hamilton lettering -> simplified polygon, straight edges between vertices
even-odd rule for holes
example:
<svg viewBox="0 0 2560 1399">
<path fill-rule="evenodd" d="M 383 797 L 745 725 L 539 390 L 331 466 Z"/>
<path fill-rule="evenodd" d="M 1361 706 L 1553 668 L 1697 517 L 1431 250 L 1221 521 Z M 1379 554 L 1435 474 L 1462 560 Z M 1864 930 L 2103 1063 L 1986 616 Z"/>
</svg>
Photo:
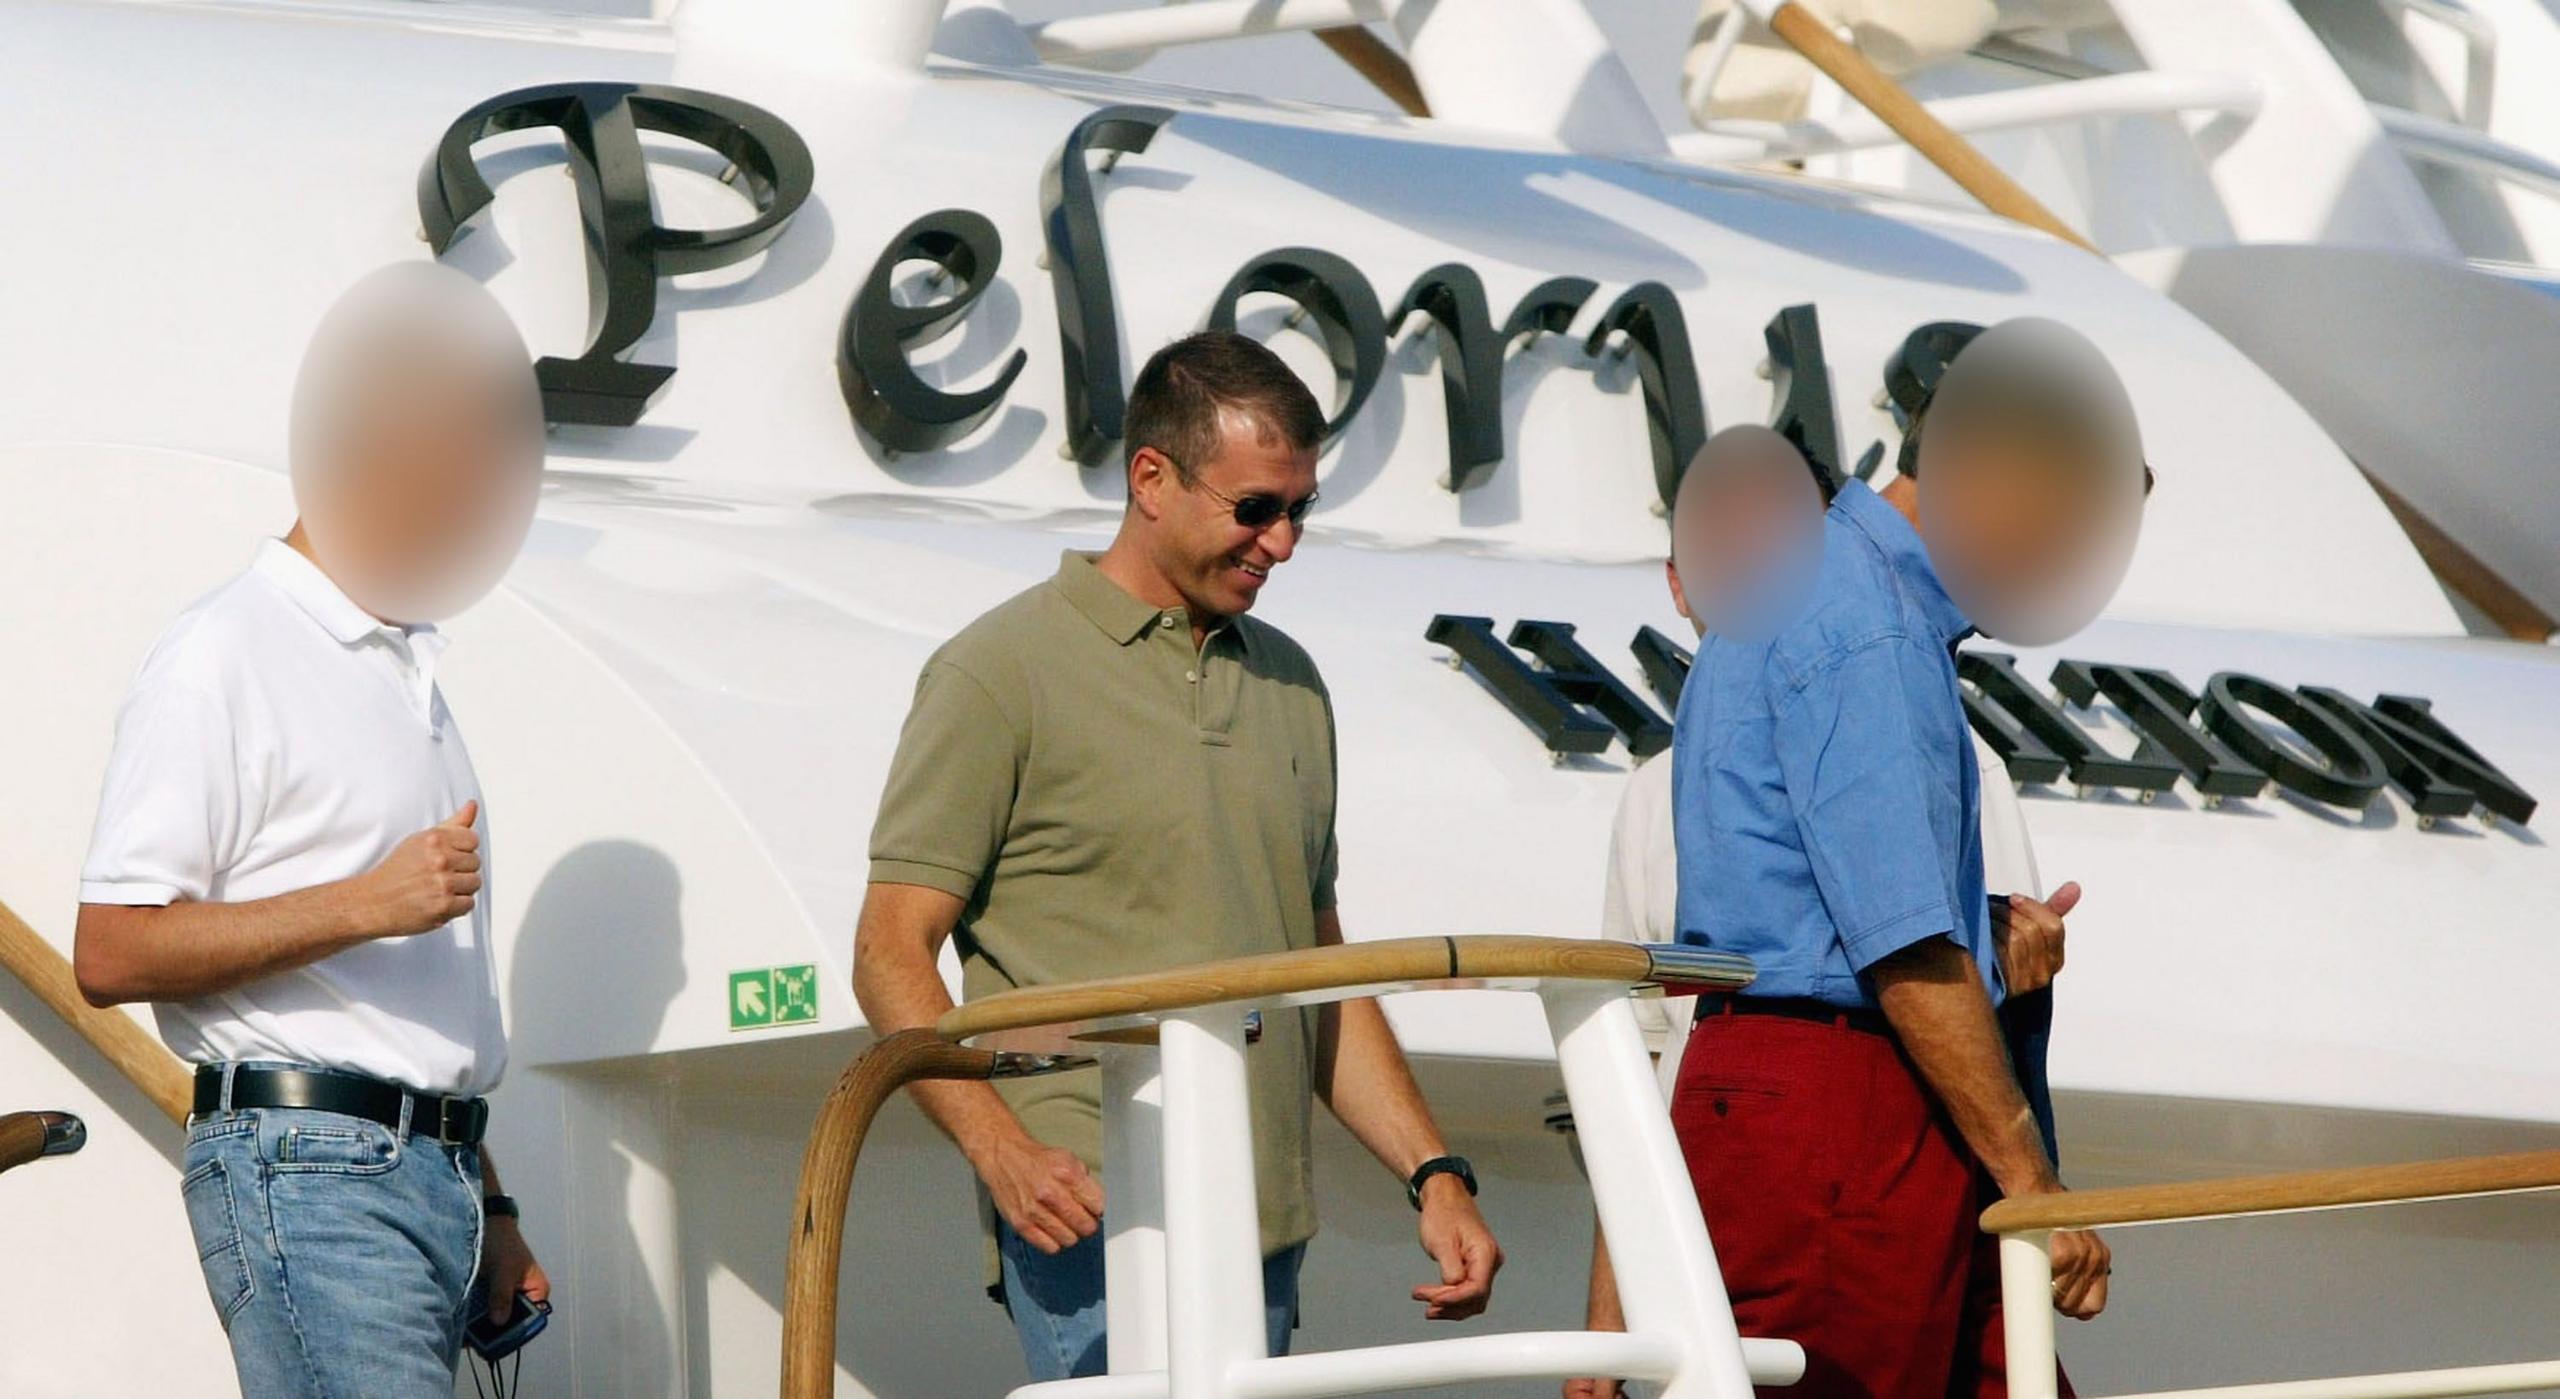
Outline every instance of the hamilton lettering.
<svg viewBox="0 0 2560 1399">
<path fill-rule="evenodd" d="M 2361 813 L 2387 785 L 2402 794 L 2423 829 L 2444 818 L 2479 813 L 2525 826 L 2537 801 L 2438 719 L 2426 699 L 2384 694 L 2368 705 L 2328 687 L 2289 688 L 2239 671 L 2218 672 L 2198 694 L 2157 668 L 2066 659 L 2055 664 L 2050 695 L 2021 674 L 2014 655 L 1966 649 L 1958 655 L 1959 695 L 1971 726 L 2000 759 L 2010 780 L 2027 786 L 2066 781 L 2083 792 L 2122 790 L 2147 804 L 2185 780 L 2209 808 L 2262 795 L 2271 785 L 2302 799 Z M 1425 639 L 1448 648 L 1452 664 L 1469 671 L 1531 729 L 1556 760 L 1604 752 L 1615 738 L 1640 759 L 1669 746 L 1672 731 L 1661 715 L 1575 641 L 1569 624 L 1522 619 L 1501 642 L 1489 617 L 1441 614 L 1425 626 Z M 1650 626 L 1639 628 L 1631 644 L 1639 669 L 1665 708 L 1674 711 L 1692 659 L 1689 651 Z M 2072 709 L 2087 711 L 2101 699 L 2114 705 L 2139 736 L 2130 756 L 2111 753 Z"/>
</svg>

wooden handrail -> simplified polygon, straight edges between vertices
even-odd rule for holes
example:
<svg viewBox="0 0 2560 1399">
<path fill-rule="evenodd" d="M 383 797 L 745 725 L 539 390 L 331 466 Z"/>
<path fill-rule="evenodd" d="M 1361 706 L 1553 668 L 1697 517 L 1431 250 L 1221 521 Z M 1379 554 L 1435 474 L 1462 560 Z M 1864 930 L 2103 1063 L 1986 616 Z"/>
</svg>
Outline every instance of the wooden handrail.
<svg viewBox="0 0 2560 1399">
<path fill-rule="evenodd" d="M 2096 246 L 2053 213 L 1854 48 L 1834 34 L 1817 15 L 1790 0 L 1775 5 L 1751 4 L 1775 33 L 1865 107 L 1924 158 L 1991 211 L 2096 253 Z"/>
<path fill-rule="evenodd" d="M 1771 10 L 1766 0 L 1750 0 L 1774 32 L 1862 104 L 1914 150 L 1990 211 L 2039 229 L 2096 254 L 2101 250 L 2066 224 L 1912 96 L 1800 4 L 1782 0 Z M 2368 470 L 2366 478 L 2433 572 L 2447 585 L 2483 611 L 2501 629 L 2515 638 L 2541 644 L 2560 631 L 2560 622 Z"/>
<path fill-rule="evenodd" d="M 1314 30 L 1315 37 L 1407 115 L 1427 119 L 1431 113 L 1413 70 L 1403 57 L 1364 26 L 1353 25 Z"/>
<path fill-rule="evenodd" d="M 81 994 L 72 967 L 52 945 L 0 903 L 0 967 L 12 973 L 76 1031 L 89 1041 L 109 1063 L 176 1123 L 183 1124 L 192 1110 L 192 1084 L 188 1066 L 121 1010 L 92 1007 Z"/>
<path fill-rule="evenodd" d="M 1147 974 L 1007 991 L 955 1007 L 931 1028 L 892 1033 L 853 1060 L 822 1105 L 803 1158 L 786 1274 L 780 1393 L 787 1399 L 825 1399 L 832 1393 L 838 1289 L 844 1221 L 859 1153 L 875 1114 L 900 1086 L 920 1080 L 995 1077 L 1004 1056 L 956 1043 L 980 1035 L 1358 987 L 1447 985 L 1482 981 L 1547 979 L 1671 983 L 1694 988 L 1736 988 L 1751 981 L 1751 967 L 1745 959 L 1685 949 L 1657 954 L 1640 945 L 1553 937 L 1471 936 L 1394 939 L 1244 957 Z"/>
<path fill-rule="evenodd" d="M 805 1150 L 794 1208 L 794 1225 L 786 1267 L 781 1393 L 791 1399 L 827 1399 L 833 1389 L 838 1284 L 844 1224 L 856 1162 L 874 1116 L 898 1088 L 921 1079 L 984 1079 L 992 1076 L 996 1055 L 951 1044 L 931 1030 L 915 1029 L 890 1035 L 854 1059 L 823 1104 Z"/>
<path fill-rule="evenodd" d="M 61 1112 L 18 1112 L 0 1116 L 0 1173 L 49 1155 L 67 1155 L 77 1152 L 85 1141 L 85 1127 L 77 1117 Z"/>
<path fill-rule="evenodd" d="M 1984 1212 L 1979 1223 L 1985 1232 L 2004 1235 L 2059 1229 L 2075 1229 L 2360 1206 L 2560 1188 L 2560 1151 L 2535 1152 L 2069 1192 L 2001 1201 Z"/>
<path fill-rule="evenodd" d="M 1176 1011 L 1227 1002 L 1260 1000 L 1348 987 L 1514 979 L 1562 979 L 1630 982 L 1675 981 L 1679 984 L 1736 988 L 1752 979 L 1748 963 L 1736 957 L 1707 962 L 1707 971 L 1673 970 L 1639 944 L 1586 939 L 1530 936 L 1475 935 L 1377 940 L 1229 959 L 1161 972 L 1000 992 L 953 1008 L 935 1026 L 945 1039 L 960 1041 L 999 1031 Z"/>
<path fill-rule="evenodd" d="M 48 1136 L 48 1127 L 43 1115 L 29 1112 L 0 1115 L 0 1172 L 4 1172 L 37 1159 L 43 1155 Z"/>
</svg>

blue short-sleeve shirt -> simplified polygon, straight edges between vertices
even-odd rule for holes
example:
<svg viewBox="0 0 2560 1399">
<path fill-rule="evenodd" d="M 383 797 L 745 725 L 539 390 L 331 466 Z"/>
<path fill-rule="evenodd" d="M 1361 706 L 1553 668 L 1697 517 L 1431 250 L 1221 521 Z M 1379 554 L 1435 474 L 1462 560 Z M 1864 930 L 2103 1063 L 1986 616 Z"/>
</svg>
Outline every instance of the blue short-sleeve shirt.
<svg viewBox="0 0 2560 1399">
<path fill-rule="evenodd" d="M 1751 958 L 1760 972 L 1749 994 L 1869 1008 L 1876 1003 L 1863 973 L 1888 955 L 1932 936 L 1946 935 L 1973 954 L 1995 1001 L 2003 990 L 1990 931 L 1980 836 L 1979 777 L 1957 689 L 1953 647 L 1971 628 L 1939 583 L 1918 536 L 1901 514 L 1858 481 L 1843 486 L 1827 517 L 1819 586 L 1805 612 L 1768 642 L 1706 638 L 1680 697 L 1672 756 L 1680 938 Z"/>
</svg>

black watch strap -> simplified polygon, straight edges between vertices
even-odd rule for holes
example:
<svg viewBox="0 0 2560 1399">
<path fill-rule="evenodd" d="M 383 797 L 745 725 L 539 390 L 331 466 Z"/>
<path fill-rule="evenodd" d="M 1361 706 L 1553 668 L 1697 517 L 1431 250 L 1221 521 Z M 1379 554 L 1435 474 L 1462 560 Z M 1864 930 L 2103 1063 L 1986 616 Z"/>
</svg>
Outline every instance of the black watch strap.
<svg viewBox="0 0 2560 1399">
<path fill-rule="evenodd" d="M 517 1201 L 510 1195 L 499 1193 L 490 1193 L 483 1197 L 484 1215 L 493 1218 L 520 1218 L 520 1211 Z"/>
<path fill-rule="evenodd" d="M 1445 1174 L 1454 1176 L 1460 1180 L 1471 1197 L 1478 1193 L 1478 1185 L 1470 1164 L 1466 1158 L 1452 1155 L 1443 1155 L 1426 1161 L 1416 1168 L 1407 1181 L 1408 1196 L 1413 1207 L 1418 1210 L 1422 1207 L 1422 1187 L 1433 1176 Z"/>
</svg>

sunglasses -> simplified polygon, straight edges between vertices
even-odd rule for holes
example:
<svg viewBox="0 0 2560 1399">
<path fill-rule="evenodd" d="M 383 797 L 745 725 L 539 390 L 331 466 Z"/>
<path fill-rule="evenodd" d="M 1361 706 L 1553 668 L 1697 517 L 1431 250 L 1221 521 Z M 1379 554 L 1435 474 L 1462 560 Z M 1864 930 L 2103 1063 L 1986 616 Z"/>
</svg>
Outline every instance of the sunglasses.
<svg viewBox="0 0 2560 1399">
<path fill-rule="evenodd" d="M 1306 518 L 1320 496 L 1315 491 L 1293 502 L 1268 493 L 1252 493 L 1240 497 L 1232 496 L 1196 479 L 1185 479 L 1185 485 L 1208 495 L 1231 509 L 1234 521 L 1241 527 L 1258 531 L 1267 529 L 1284 515 L 1293 528 L 1302 530 Z"/>
</svg>

